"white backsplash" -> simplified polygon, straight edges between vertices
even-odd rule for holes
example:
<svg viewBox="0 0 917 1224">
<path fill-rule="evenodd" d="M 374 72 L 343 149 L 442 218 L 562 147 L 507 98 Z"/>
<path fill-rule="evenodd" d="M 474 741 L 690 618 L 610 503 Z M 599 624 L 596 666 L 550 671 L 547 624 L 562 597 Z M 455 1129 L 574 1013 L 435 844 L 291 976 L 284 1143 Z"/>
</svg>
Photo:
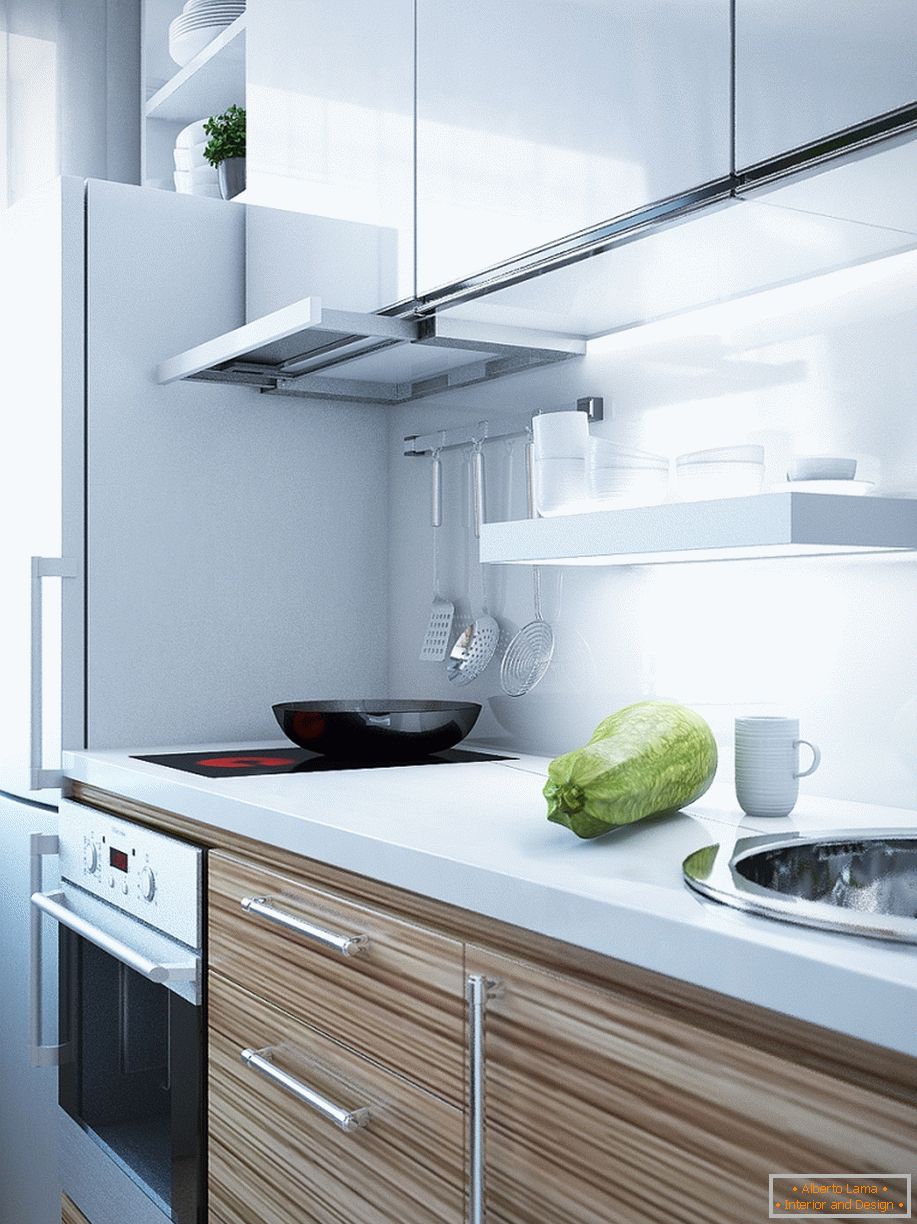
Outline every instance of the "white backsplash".
<svg viewBox="0 0 917 1224">
<path fill-rule="evenodd" d="M 540 687 L 520 699 L 501 695 L 498 661 L 478 680 L 459 690 L 446 680 L 444 665 L 418 661 L 432 595 L 432 533 L 429 516 L 429 460 L 402 457 L 403 435 L 571 406 L 579 395 L 603 394 L 614 411 L 596 430 L 604 436 L 674 457 L 683 451 L 750 441 L 766 445 L 769 484 L 783 479 L 789 456 L 808 453 L 857 455 L 861 476 L 878 481 L 880 490 L 917 492 L 917 252 L 859 270 L 844 282 L 812 282 L 803 293 L 793 287 L 598 341 L 581 361 L 408 405 L 391 416 L 390 688 L 393 696 L 463 697 L 485 706 L 474 735 L 553 755 L 584 743 L 601 717 L 634 700 L 663 696 L 694 706 L 710 720 L 721 748 L 720 781 L 732 779 L 732 719 L 741 712 L 798 714 L 803 734 L 822 746 L 823 767 L 801 786 L 808 793 L 910 807 L 917 801 L 917 558 L 828 558 L 616 568 L 544 569 L 544 613 L 558 633 L 555 660 Z M 468 617 L 469 466 L 461 451 L 445 453 L 445 521 L 441 534 L 441 584 Z M 486 445 L 488 518 L 501 519 L 524 516 L 523 442 Z M 488 606 L 510 633 L 533 617 L 530 568 L 492 566 L 487 575 Z M 480 605 L 480 572 L 472 566 L 475 611 Z"/>
</svg>

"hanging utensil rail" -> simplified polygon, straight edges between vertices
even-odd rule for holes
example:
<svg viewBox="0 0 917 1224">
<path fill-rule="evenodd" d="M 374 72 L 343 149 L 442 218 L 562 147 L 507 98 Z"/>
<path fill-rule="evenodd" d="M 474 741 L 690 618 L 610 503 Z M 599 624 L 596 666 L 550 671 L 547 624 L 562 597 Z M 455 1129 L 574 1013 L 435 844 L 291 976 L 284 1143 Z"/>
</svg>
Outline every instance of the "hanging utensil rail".
<svg viewBox="0 0 917 1224">
<path fill-rule="evenodd" d="M 476 444 L 525 436 L 531 430 L 531 415 L 519 419 L 507 418 L 495 421 L 482 420 L 473 425 L 437 431 L 421 435 L 409 435 L 404 438 L 404 455 L 419 457 L 432 455 L 436 451 L 465 448 Z M 598 396 L 588 396 L 577 399 L 576 408 L 588 414 L 590 421 L 600 421 L 604 418 L 603 398 Z"/>
</svg>

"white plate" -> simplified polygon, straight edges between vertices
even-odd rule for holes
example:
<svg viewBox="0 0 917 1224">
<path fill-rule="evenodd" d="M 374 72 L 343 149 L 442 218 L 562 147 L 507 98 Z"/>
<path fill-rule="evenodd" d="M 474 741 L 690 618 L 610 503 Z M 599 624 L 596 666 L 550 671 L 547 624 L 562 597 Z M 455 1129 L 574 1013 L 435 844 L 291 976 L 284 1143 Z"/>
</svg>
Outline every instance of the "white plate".
<svg viewBox="0 0 917 1224">
<path fill-rule="evenodd" d="M 175 18 L 170 24 L 170 28 L 181 28 L 191 23 L 210 19 L 214 17 L 239 16 L 245 11 L 243 7 L 237 7 L 230 5 L 215 5 L 206 9 L 201 9 L 195 12 L 182 14 Z"/>
<path fill-rule="evenodd" d="M 169 52 L 172 59 L 182 67 L 188 64 L 193 58 L 218 37 L 226 27 L 219 25 L 210 25 L 198 30 L 190 31 L 186 34 L 174 39 L 170 39 Z"/>
<path fill-rule="evenodd" d="M 181 17 L 174 20 L 169 26 L 169 36 L 173 37 L 207 24 L 230 24 L 242 15 L 242 11 L 226 10 L 215 10 L 188 17 Z"/>
<path fill-rule="evenodd" d="M 181 16 L 183 18 L 191 17 L 211 11 L 212 9 L 232 11 L 240 14 L 245 11 L 245 4 L 228 4 L 213 5 L 201 3 L 193 7 L 186 5 Z"/>
<path fill-rule="evenodd" d="M 206 12 L 212 9 L 225 9 L 235 11 L 240 13 L 245 10 L 245 3 L 210 3 L 202 1 L 203 2 L 186 4 L 180 17 L 184 17 L 195 16 L 202 12 Z"/>
<path fill-rule="evenodd" d="M 199 29 L 205 26 L 224 26 L 231 25 L 237 18 L 231 14 L 214 14 L 192 21 L 170 27 L 169 36 L 170 40 L 177 38 L 193 30 Z"/>
<path fill-rule="evenodd" d="M 784 484 L 776 487 L 780 489 L 795 492 L 815 493 L 856 496 L 861 496 L 869 493 L 875 486 L 874 482 L 866 480 L 839 480 L 820 479 L 801 481 L 788 481 Z"/>
</svg>

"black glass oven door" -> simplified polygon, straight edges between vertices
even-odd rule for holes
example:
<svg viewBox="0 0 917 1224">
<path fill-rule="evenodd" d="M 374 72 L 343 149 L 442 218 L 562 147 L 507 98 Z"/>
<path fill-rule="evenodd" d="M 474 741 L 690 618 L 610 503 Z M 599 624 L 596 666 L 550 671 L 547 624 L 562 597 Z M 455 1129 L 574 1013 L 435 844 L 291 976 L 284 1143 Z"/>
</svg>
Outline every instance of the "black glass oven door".
<svg viewBox="0 0 917 1224">
<path fill-rule="evenodd" d="M 202 1219 L 203 1149 L 202 1009 L 160 984 L 152 982 L 85 939 L 61 927 L 61 1021 L 71 1032 L 72 1059 L 60 1068 L 60 1105 L 176 1224 L 197 1224 Z"/>
</svg>

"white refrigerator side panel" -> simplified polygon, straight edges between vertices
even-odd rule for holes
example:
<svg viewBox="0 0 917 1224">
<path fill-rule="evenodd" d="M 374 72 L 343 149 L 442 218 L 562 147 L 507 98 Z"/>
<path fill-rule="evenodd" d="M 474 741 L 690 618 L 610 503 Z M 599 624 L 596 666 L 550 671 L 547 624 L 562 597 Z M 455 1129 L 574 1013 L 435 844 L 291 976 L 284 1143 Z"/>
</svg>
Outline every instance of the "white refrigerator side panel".
<svg viewBox="0 0 917 1224">
<path fill-rule="evenodd" d="M 60 747 L 80 747 L 84 742 L 83 713 L 84 658 L 82 625 L 83 465 L 83 180 L 62 178 L 0 214 L 0 573 L 2 580 L 0 624 L 0 790 L 53 802 L 57 792 L 31 792 L 30 763 L 59 769 Z M 64 555 L 75 578 L 39 580 L 44 607 L 43 669 L 33 695 L 31 610 L 33 594 L 32 557 L 58 558 Z M 42 758 L 32 760 L 32 697 L 42 713 Z"/>
<path fill-rule="evenodd" d="M 5 981 L 0 997 L 0 1080 L 4 1098 L 0 1113 L 0 1218 L 7 1224 L 50 1224 L 60 1217 L 57 1139 L 57 1069 L 30 1066 L 30 906 L 30 833 L 57 833 L 57 813 L 50 809 L 0 798 L 0 955 Z M 42 978 L 45 1028 L 42 1038 L 45 1043 L 57 1042 L 56 1010 L 57 990 L 57 941 L 48 922 L 42 940 Z M 44 887 L 50 889 L 58 886 L 53 865 L 45 866 Z"/>
<path fill-rule="evenodd" d="M 260 395 L 253 389 L 197 382 L 161 386 L 153 380 L 158 361 L 244 322 L 244 206 L 93 181 L 89 186 L 88 559 L 89 747 L 152 746 L 194 741 L 279 737 L 271 703 L 303 696 L 378 694 L 384 689 L 386 483 L 384 415 L 371 408 L 314 403 Z"/>
</svg>

